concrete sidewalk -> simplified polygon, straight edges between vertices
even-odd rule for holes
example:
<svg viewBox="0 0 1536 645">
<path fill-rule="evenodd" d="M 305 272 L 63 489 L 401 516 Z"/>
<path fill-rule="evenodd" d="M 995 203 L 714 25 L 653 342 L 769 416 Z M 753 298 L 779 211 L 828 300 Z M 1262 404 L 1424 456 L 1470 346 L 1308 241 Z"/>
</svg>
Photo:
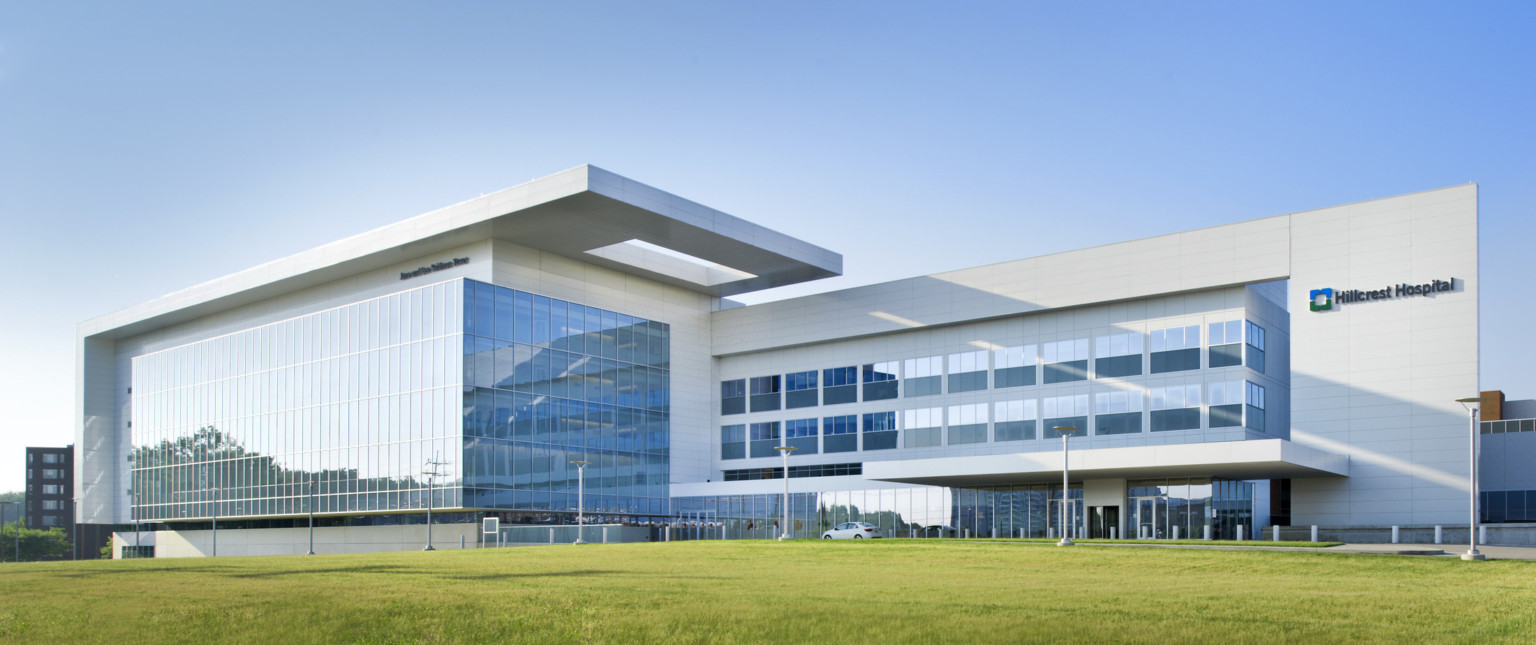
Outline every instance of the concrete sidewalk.
<svg viewBox="0 0 1536 645">
<path fill-rule="evenodd" d="M 1209 550 L 1335 553 L 1370 555 L 1425 556 L 1436 557 L 1458 557 L 1468 549 L 1466 544 L 1348 544 L 1332 547 L 1249 546 L 1229 544 L 1215 545 L 1127 543 L 1091 543 L 1077 542 L 1076 547 L 1100 547 L 1184 549 Z M 1479 545 L 1479 551 L 1491 560 L 1519 560 L 1536 561 L 1536 547 L 1502 546 Z"/>
<path fill-rule="evenodd" d="M 1428 555 L 1458 557 L 1467 551 L 1468 545 L 1464 544 L 1347 544 L 1317 550 L 1323 552 L 1333 552 L 1390 555 Z M 1536 547 L 1479 545 L 1478 550 L 1489 559 L 1536 560 Z"/>
</svg>

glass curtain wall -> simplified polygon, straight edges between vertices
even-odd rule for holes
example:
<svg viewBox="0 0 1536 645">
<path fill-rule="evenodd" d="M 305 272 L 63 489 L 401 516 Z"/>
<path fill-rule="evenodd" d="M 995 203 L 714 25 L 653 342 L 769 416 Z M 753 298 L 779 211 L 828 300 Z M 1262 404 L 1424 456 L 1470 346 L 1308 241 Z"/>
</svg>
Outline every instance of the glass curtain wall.
<svg viewBox="0 0 1536 645">
<path fill-rule="evenodd" d="M 817 539 L 822 532 L 844 522 L 859 521 L 876 524 L 886 537 L 938 537 L 1059 538 L 1062 491 L 1059 483 L 982 488 L 921 487 L 790 494 L 792 537 Z M 1207 524 L 1212 527 L 1212 539 L 1235 539 L 1237 525 L 1249 526 L 1244 537 L 1252 538 L 1253 482 L 1203 479 L 1131 481 L 1128 496 L 1129 510 L 1122 512 L 1130 538 L 1171 539 L 1173 526 L 1179 527 L 1179 537 L 1200 539 Z M 751 495 L 675 498 L 672 505 L 680 516 L 705 517 L 722 525 L 724 539 L 773 539 L 782 518 L 782 494 Z M 1077 537 L 1087 535 L 1083 492 L 1079 483 L 1068 488 L 1068 523 Z"/>
<path fill-rule="evenodd" d="M 1139 539 L 1202 539 L 1208 526 L 1212 539 L 1235 540 L 1238 525 L 1246 526 L 1244 538 L 1253 540 L 1253 483 L 1245 481 L 1217 480 L 1207 478 L 1136 480 L 1128 481 L 1127 494 L 1128 534 Z"/>
<path fill-rule="evenodd" d="M 585 461 L 584 506 L 590 522 L 624 521 L 622 516 L 669 514 L 669 326 L 663 323 L 465 279 L 463 283 L 463 418 L 464 504 L 466 508 L 529 511 L 519 517 L 532 522 L 573 521 L 578 502 L 578 467 L 570 462 Z"/>
<path fill-rule="evenodd" d="M 861 521 L 877 525 L 887 537 L 993 537 L 1025 537 L 1046 537 L 1059 534 L 1060 484 L 1039 484 L 1028 486 L 985 488 L 920 487 L 790 494 L 790 534 L 796 538 L 818 538 L 822 532 L 844 522 Z M 675 498 L 672 503 L 678 516 L 712 518 L 723 526 L 724 539 L 774 539 L 782 518 L 783 495 L 760 494 L 752 495 Z M 1081 535 L 1084 524 L 1081 484 L 1073 484 L 1069 490 L 1069 521 Z"/>
<path fill-rule="evenodd" d="M 418 288 L 136 357 L 131 360 L 131 499 L 134 519 L 173 521 L 207 518 L 276 516 L 309 513 L 359 513 L 425 509 L 430 471 L 436 507 L 459 507 L 462 288 L 458 280 Z"/>
</svg>

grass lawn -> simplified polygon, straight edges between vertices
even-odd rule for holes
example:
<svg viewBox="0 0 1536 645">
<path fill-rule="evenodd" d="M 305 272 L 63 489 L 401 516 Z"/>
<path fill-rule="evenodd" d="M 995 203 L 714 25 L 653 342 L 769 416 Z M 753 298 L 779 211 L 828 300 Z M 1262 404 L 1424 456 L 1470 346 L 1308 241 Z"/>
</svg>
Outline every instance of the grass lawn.
<svg viewBox="0 0 1536 645">
<path fill-rule="evenodd" d="M 1454 558 L 1359 556 L 1323 553 L 1117 548 L 1064 548 L 1014 541 L 897 540 L 802 542 L 749 541 L 540 547 L 334 556 L 107 561 L 0 565 L 0 642 L 525 642 L 854 642 L 858 643 L 1079 642 L 1536 642 L 1536 561 L 1464 562 Z"/>
</svg>

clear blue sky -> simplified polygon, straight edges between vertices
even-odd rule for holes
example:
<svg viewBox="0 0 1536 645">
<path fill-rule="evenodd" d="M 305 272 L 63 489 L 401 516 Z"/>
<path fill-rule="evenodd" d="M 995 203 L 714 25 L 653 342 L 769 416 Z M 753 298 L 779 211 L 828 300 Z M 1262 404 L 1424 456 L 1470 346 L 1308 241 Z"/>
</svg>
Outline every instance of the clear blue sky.
<svg viewBox="0 0 1536 645">
<path fill-rule="evenodd" d="M 73 442 L 74 326 L 81 321 L 219 276 L 565 168 L 589 162 L 845 254 L 846 277 L 812 285 L 817 291 L 1464 183 L 1481 184 L 1482 382 L 1520 399 L 1536 396 L 1529 370 L 1536 361 L 1528 327 L 1536 169 L 1536 3 L 1011 3 L 972 7 L 951 3 L 798 3 L 36 2 L 0 0 L 0 339 L 0 491 L 22 487 L 22 446 Z"/>
</svg>

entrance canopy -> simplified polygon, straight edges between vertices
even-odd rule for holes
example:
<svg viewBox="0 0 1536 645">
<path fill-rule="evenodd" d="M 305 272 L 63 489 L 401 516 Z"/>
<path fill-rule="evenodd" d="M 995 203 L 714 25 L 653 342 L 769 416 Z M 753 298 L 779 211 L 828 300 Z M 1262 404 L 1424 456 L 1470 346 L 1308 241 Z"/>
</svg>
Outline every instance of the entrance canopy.
<svg viewBox="0 0 1536 645">
<path fill-rule="evenodd" d="M 1328 453 L 1280 439 L 1071 450 L 1070 473 L 1072 479 L 1149 479 L 1183 477 L 1214 477 L 1239 480 L 1285 478 L 1348 477 L 1348 456 Z M 864 478 L 874 480 L 940 486 L 961 486 L 965 487 L 1060 482 L 1062 467 L 1062 452 L 1056 450 L 995 455 L 870 462 L 864 463 Z"/>
</svg>

